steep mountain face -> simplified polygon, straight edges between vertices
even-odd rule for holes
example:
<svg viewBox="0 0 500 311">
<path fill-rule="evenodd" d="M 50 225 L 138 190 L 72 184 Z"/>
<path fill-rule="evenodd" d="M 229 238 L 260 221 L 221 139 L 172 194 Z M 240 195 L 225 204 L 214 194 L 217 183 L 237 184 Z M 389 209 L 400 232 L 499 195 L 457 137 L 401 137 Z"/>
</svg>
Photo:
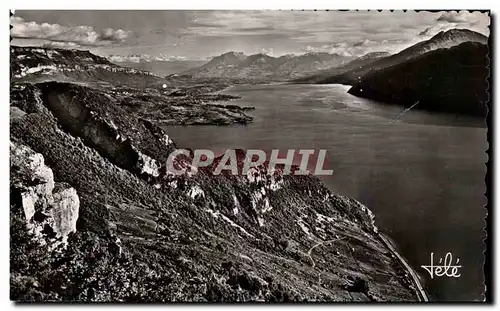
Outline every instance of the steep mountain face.
<svg viewBox="0 0 500 311">
<path fill-rule="evenodd" d="M 454 113 L 460 113 L 484 117 L 486 112 L 487 91 L 488 85 L 486 80 L 489 72 L 488 49 L 486 45 L 480 43 L 466 42 L 448 49 L 444 48 L 432 51 L 400 64 L 373 72 L 364 76 L 362 80 L 354 85 L 348 92 L 354 95 L 379 100 L 384 102 L 397 104 L 409 107 L 418 102 L 414 109 L 421 109 Z"/>
<path fill-rule="evenodd" d="M 246 56 L 241 53 L 229 52 L 214 58 L 209 62 L 201 67 L 192 69 L 182 73 L 198 77 L 220 77 L 240 79 L 247 78 L 257 80 L 284 80 L 309 74 L 318 70 L 340 65 L 348 62 L 351 58 L 329 53 L 309 53 L 302 55 L 284 55 L 277 58 L 262 54 L 257 54 Z"/>
<path fill-rule="evenodd" d="M 445 49 L 458 45 L 465 42 L 477 42 L 483 44 L 487 44 L 487 37 L 479 33 L 466 29 L 452 29 L 445 32 L 441 31 L 430 39 L 416 44 L 404 50 L 399 53 L 409 58 L 413 58 L 421 55 L 427 52 L 435 50 L 444 48 Z"/>
<path fill-rule="evenodd" d="M 483 44 L 487 44 L 487 37 L 476 32 L 464 29 L 454 29 L 444 32 L 440 32 L 430 39 L 416 44 L 396 54 L 382 58 L 346 72 L 334 75 L 316 82 L 322 84 L 338 83 L 342 84 L 353 85 L 363 79 L 365 75 L 378 70 L 403 63 L 431 51 L 442 48 L 449 48 L 460 44 L 464 42 L 477 42 Z"/>
<path fill-rule="evenodd" d="M 11 254 L 10 297 L 16 301 L 143 302 L 204 301 L 416 301 L 419 296 L 406 269 L 378 232 L 371 212 L 357 201 L 331 193 L 315 176 L 283 175 L 281 168 L 269 175 L 264 165 L 254 169 L 245 175 L 213 175 L 214 165 L 179 177 L 166 171 L 165 162 L 170 153 L 178 148 L 166 132 L 123 103 L 129 97 L 133 104 L 140 100 L 149 101 L 149 97 L 140 99 L 134 91 L 91 87 L 63 82 L 29 83 L 25 81 L 11 83 L 11 119 L 10 123 L 11 157 L 10 214 Z M 178 158 L 175 164 L 189 169 L 191 157 Z M 202 86 L 195 84 L 191 88 L 203 94 Z M 241 167 L 242 155 L 239 151 L 238 163 Z"/>
</svg>

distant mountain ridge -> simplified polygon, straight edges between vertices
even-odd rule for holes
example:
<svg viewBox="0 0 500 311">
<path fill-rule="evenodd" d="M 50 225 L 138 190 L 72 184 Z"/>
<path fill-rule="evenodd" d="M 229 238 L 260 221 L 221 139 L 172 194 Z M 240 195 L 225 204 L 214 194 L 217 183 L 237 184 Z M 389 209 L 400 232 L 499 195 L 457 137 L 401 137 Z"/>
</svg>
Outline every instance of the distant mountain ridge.
<svg viewBox="0 0 500 311">
<path fill-rule="evenodd" d="M 416 44 L 403 50 L 399 54 L 407 54 L 415 56 L 421 55 L 424 53 L 442 48 L 450 48 L 458 45 L 465 42 L 476 42 L 486 44 L 488 39 L 487 37 L 479 33 L 466 29 L 451 29 L 447 31 L 441 31 L 429 39 Z"/>
<path fill-rule="evenodd" d="M 144 71 L 148 71 L 152 73 L 163 77 L 166 76 L 179 73 L 203 65 L 206 61 L 198 60 L 173 60 L 171 61 L 161 61 L 139 62 L 123 62 L 117 63 L 121 66 L 125 67 L 132 68 Z"/>
<path fill-rule="evenodd" d="M 336 54 L 324 53 L 309 53 L 301 55 L 293 55 L 289 54 L 278 57 L 275 57 L 260 53 L 247 56 L 240 52 L 228 52 L 213 58 L 207 63 L 202 66 L 185 71 L 180 74 L 191 75 L 197 77 L 213 77 L 236 78 L 284 80 L 309 74 L 316 71 L 345 64 L 353 58 Z"/>
<path fill-rule="evenodd" d="M 373 60 L 384 57 L 387 57 L 391 55 L 391 53 L 387 52 L 370 52 L 358 58 L 357 60 Z"/>
<path fill-rule="evenodd" d="M 39 82 L 51 80 L 88 84 L 103 83 L 133 85 L 137 86 L 156 85 L 163 83 L 163 78 L 147 71 L 124 67 L 112 63 L 104 57 L 98 56 L 86 50 L 77 50 L 34 47 L 28 47 L 10 46 L 10 61 L 11 77 L 13 81 L 22 81 L 26 80 Z"/>
<path fill-rule="evenodd" d="M 337 75 L 333 75 L 324 79 L 312 79 L 313 83 L 325 84 L 338 83 L 342 84 L 353 85 L 361 81 L 364 75 L 381 69 L 400 64 L 404 62 L 417 57 L 431 51 L 443 48 L 447 49 L 465 42 L 477 42 L 483 44 L 487 44 L 487 37 L 479 33 L 465 29 L 454 29 L 444 32 L 440 32 L 431 38 L 427 40 L 418 43 L 403 50 L 396 54 L 382 58 L 346 72 Z"/>
<path fill-rule="evenodd" d="M 330 77 L 342 74 L 355 69 L 361 68 L 366 65 L 372 63 L 377 60 L 383 58 L 390 56 L 391 54 L 387 52 L 372 52 L 366 54 L 347 63 L 343 65 L 330 68 L 314 72 L 313 74 L 293 80 L 292 82 L 297 83 L 318 83 L 330 78 Z"/>
</svg>

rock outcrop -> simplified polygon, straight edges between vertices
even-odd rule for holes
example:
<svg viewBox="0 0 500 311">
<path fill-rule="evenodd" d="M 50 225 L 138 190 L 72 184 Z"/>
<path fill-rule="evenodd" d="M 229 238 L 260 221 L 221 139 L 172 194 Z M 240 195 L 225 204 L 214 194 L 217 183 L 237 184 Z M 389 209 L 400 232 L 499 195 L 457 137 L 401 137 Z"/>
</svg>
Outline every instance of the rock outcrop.
<svg viewBox="0 0 500 311">
<path fill-rule="evenodd" d="M 54 182 L 53 171 L 45 165 L 43 156 L 35 152 L 28 147 L 11 141 L 10 146 L 11 192 L 18 196 L 25 218 L 27 228 L 38 239 L 40 243 L 46 243 L 45 238 L 52 241 L 59 240 L 66 243 L 69 234 L 76 231 L 76 223 L 78 218 L 80 202 L 76 190 L 67 184 Z"/>
</svg>

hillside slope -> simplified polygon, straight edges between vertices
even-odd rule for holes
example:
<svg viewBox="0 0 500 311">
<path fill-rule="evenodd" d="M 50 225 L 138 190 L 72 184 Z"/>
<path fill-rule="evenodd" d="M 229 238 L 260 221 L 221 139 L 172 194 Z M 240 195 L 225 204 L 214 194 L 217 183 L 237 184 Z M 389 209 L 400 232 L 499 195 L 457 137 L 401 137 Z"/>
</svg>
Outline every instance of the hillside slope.
<svg viewBox="0 0 500 311">
<path fill-rule="evenodd" d="M 439 49 L 425 54 L 412 60 L 365 75 L 362 80 L 353 86 L 348 92 L 354 95 L 409 107 L 418 101 L 414 109 L 466 114 L 484 117 L 486 112 L 485 104 L 488 97 L 487 90 L 488 85 L 486 79 L 489 73 L 488 46 L 478 43 L 467 42 L 448 49 Z"/>
<path fill-rule="evenodd" d="M 353 70 L 357 69 L 362 68 L 367 65 L 374 62 L 379 59 L 390 56 L 390 53 L 384 52 L 372 52 L 355 59 L 351 61 L 346 64 L 314 72 L 314 74 L 304 77 L 292 80 L 291 82 L 296 83 L 300 83 L 315 84 L 331 77 L 339 75 L 347 72 Z"/>
<path fill-rule="evenodd" d="M 66 183 L 75 189 L 80 201 L 76 232 L 69 235 L 67 248 L 44 249 L 42 241 L 52 246 L 58 241 L 48 232 L 32 236 L 21 227 L 13 232 L 13 254 L 23 253 L 23 257 L 11 257 L 11 298 L 15 300 L 140 301 L 312 301 L 416 300 L 416 296 L 397 261 L 378 237 L 370 211 L 354 200 L 332 194 L 316 177 L 271 175 L 260 169 L 247 176 L 210 175 L 211 167 L 197 175 L 176 177 L 163 173 L 161 168 L 168 153 L 176 147 L 164 131 L 127 113 L 111 103 L 103 105 L 80 93 L 93 91 L 79 86 L 51 82 L 35 85 L 41 93 L 40 100 L 16 105 L 16 109 L 23 109 L 27 114 L 13 119 L 11 125 L 11 141 L 17 146 L 25 146 L 42 155 L 57 181 Z M 11 185 L 13 223 L 38 223 L 38 218 L 24 220 L 25 201 L 16 197 L 21 189 L 30 187 L 29 180 L 17 175 L 10 176 L 19 183 Z M 339 241 L 310 251 L 315 244 L 335 240 Z"/>
<path fill-rule="evenodd" d="M 403 50 L 396 54 L 376 60 L 360 67 L 340 74 L 331 76 L 322 80 L 317 81 L 318 84 L 325 84 L 338 83 L 342 84 L 353 85 L 363 79 L 365 75 L 392 66 L 397 65 L 415 58 L 434 50 L 443 48 L 447 49 L 465 42 L 477 42 L 483 44 L 487 44 L 487 37 L 481 34 L 465 29 L 453 29 L 445 32 L 440 32 L 431 38 L 427 40 L 418 43 Z"/>
</svg>

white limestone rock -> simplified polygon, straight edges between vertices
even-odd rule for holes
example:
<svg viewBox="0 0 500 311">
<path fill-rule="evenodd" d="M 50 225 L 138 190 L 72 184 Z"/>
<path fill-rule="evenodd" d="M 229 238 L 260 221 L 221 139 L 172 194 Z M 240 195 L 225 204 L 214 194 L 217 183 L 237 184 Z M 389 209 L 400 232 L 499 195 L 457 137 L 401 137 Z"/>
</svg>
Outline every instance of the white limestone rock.
<svg viewBox="0 0 500 311">
<path fill-rule="evenodd" d="M 76 223 L 78 218 L 80 202 L 76 190 L 65 183 L 59 183 L 53 193 L 53 202 L 49 211 L 50 215 L 54 220 L 54 224 L 53 229 L 59 239 L 61 237 L 64 244 L 66 242 L 68 234 L 72 232 L 76 232 Z"/>
<path fill-rule="evenodd" d="M 48 242 L 44 235 L 46 225 L 48 225 L 56 235 L 57 244 L 61 241 L 66 244 L 68 234 L 72 232 L 76 232 L 76 223 L 78 218 L 80 202 L 76 190 L 66 183 L 55 183 L 53 173 L 51 169 L 45 165 L 43 156 L 28 147 L 11 141 L 10 144 L 10 179 L 11 189 L 16 189 L 20 194 L 21 203 L 23 207 L 27 228 L 36 238 L 42 245 Z M 37 219 L 33 216 L 38 213 L 44 216 Z M 55 241 L 49 241 L 51 243 Z"/>
</svg>

